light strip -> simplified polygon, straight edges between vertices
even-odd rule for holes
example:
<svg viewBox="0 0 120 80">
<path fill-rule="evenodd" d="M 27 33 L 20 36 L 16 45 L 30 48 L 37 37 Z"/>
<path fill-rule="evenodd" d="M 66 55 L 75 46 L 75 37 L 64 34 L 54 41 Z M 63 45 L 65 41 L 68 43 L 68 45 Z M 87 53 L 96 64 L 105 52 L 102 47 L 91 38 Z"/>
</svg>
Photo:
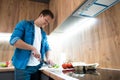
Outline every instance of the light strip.
<svg viewBox="0 0 120 80">
<path fill-rule="evenodd" d="M 9 41 L 11 34 L 12 33 L 0 33 L 0 41 Z"/>
</svg>

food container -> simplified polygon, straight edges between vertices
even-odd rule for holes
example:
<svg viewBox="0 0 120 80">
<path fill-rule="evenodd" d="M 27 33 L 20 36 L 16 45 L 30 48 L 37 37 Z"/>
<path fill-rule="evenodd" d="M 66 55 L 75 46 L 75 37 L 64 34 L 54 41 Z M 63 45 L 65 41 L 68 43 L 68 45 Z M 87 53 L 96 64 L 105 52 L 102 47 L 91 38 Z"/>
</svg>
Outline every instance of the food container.
<svg viewBox="0 0 120 80">
<path fill-rule="evenodd" d="M 79 74 L 86 73 L 87 70 L 95 70 L 99 64 L 98 63 L 88 64 L 83 63 L 79 62 L 75 62 L 77 63 L 72 63 L 73 66 L 76 74 L 78 73 Z"/>
<path fill-rule="evenodd" d="M 75 73 L 77 74 L 81 74 L 85 73 L 85 66 L 84 66 L 78 65 L 80 66 L 74 66 Z"/>
</svg>

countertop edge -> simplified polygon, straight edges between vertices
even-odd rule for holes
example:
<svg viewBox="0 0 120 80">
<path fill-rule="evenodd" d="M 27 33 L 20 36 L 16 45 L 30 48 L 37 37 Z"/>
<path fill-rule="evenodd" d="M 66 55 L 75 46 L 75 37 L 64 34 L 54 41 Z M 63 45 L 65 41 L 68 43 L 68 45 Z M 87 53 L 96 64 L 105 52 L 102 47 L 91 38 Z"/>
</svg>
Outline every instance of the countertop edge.
<svg viewBox="0 0 120 80">
<path fill-rule="evenodd" d="M 54 79 L 55 80 L 79 80 L 75 78 L 73 78 L 62 73 L 55 73 L 46 69 L 47 70 L 39 70 L 48 76 Z"/>
<path fill-rule="evenodd" d="M 10 67 L 0 67 L 0 72 L 5 72 L 10 71 L 14 71 L 14 67 L 12 66 Z"/>
</svg>

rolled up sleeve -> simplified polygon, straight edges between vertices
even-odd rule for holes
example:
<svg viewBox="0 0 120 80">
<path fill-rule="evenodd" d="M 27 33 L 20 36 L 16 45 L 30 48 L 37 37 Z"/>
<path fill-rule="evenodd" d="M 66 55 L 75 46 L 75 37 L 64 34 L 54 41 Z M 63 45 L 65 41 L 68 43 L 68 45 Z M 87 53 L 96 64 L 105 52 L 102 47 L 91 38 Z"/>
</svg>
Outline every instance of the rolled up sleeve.
<svg viewBox="0 0 120 80">
<path fill-rule="evenodd" d="M 24 34 L 24 29 L 25 21 L 22 21 L 18 23 L 15 28 L 13 32 L 9 41 L 10 44 L 13 45 L 17 42 L 16 41 L 22 38 Z"/>
<path fill-rule="evenodd" d="M 19 37 L 14 37 L 14 38 L 10 40 L 10 44 L 13 45 L 17 42 L 16 41 L 20 39 Z"/>
</svg>

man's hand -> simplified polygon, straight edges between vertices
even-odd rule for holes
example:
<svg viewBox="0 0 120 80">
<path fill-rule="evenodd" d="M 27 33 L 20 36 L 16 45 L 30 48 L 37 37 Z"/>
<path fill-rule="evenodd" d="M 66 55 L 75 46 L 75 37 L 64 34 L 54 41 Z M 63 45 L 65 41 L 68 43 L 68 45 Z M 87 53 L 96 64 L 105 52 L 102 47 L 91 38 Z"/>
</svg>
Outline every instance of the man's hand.
<svg viewBox="0 0 120 80">
<path fill-rule="evenodd" d="M 41 59 L 41 55 L 40 54 L 37 50 L 36 48 L 31 45 L 28 44 L 23 41 L 24 40 L 18 39 L 20 40 L 16 40 L 18 41 L 13 45 L 17 48 L 28 50 L 31 50 L 33 55 L 35 55 L 33 56 L 39 60 Z"/>
<path fill-rule="evenodd" d="M 56 64 L 50 59 L 45 60 L 48 62 L 46 63 L 48 63 L 52 66 Z"/>
<path fill-rule="evenodd" d="M 32 53 L 36 59 L 37 58 L 40 62 L 41 56 L 41 55 L 35 48 L 32 52 Z"/>
</svg>

